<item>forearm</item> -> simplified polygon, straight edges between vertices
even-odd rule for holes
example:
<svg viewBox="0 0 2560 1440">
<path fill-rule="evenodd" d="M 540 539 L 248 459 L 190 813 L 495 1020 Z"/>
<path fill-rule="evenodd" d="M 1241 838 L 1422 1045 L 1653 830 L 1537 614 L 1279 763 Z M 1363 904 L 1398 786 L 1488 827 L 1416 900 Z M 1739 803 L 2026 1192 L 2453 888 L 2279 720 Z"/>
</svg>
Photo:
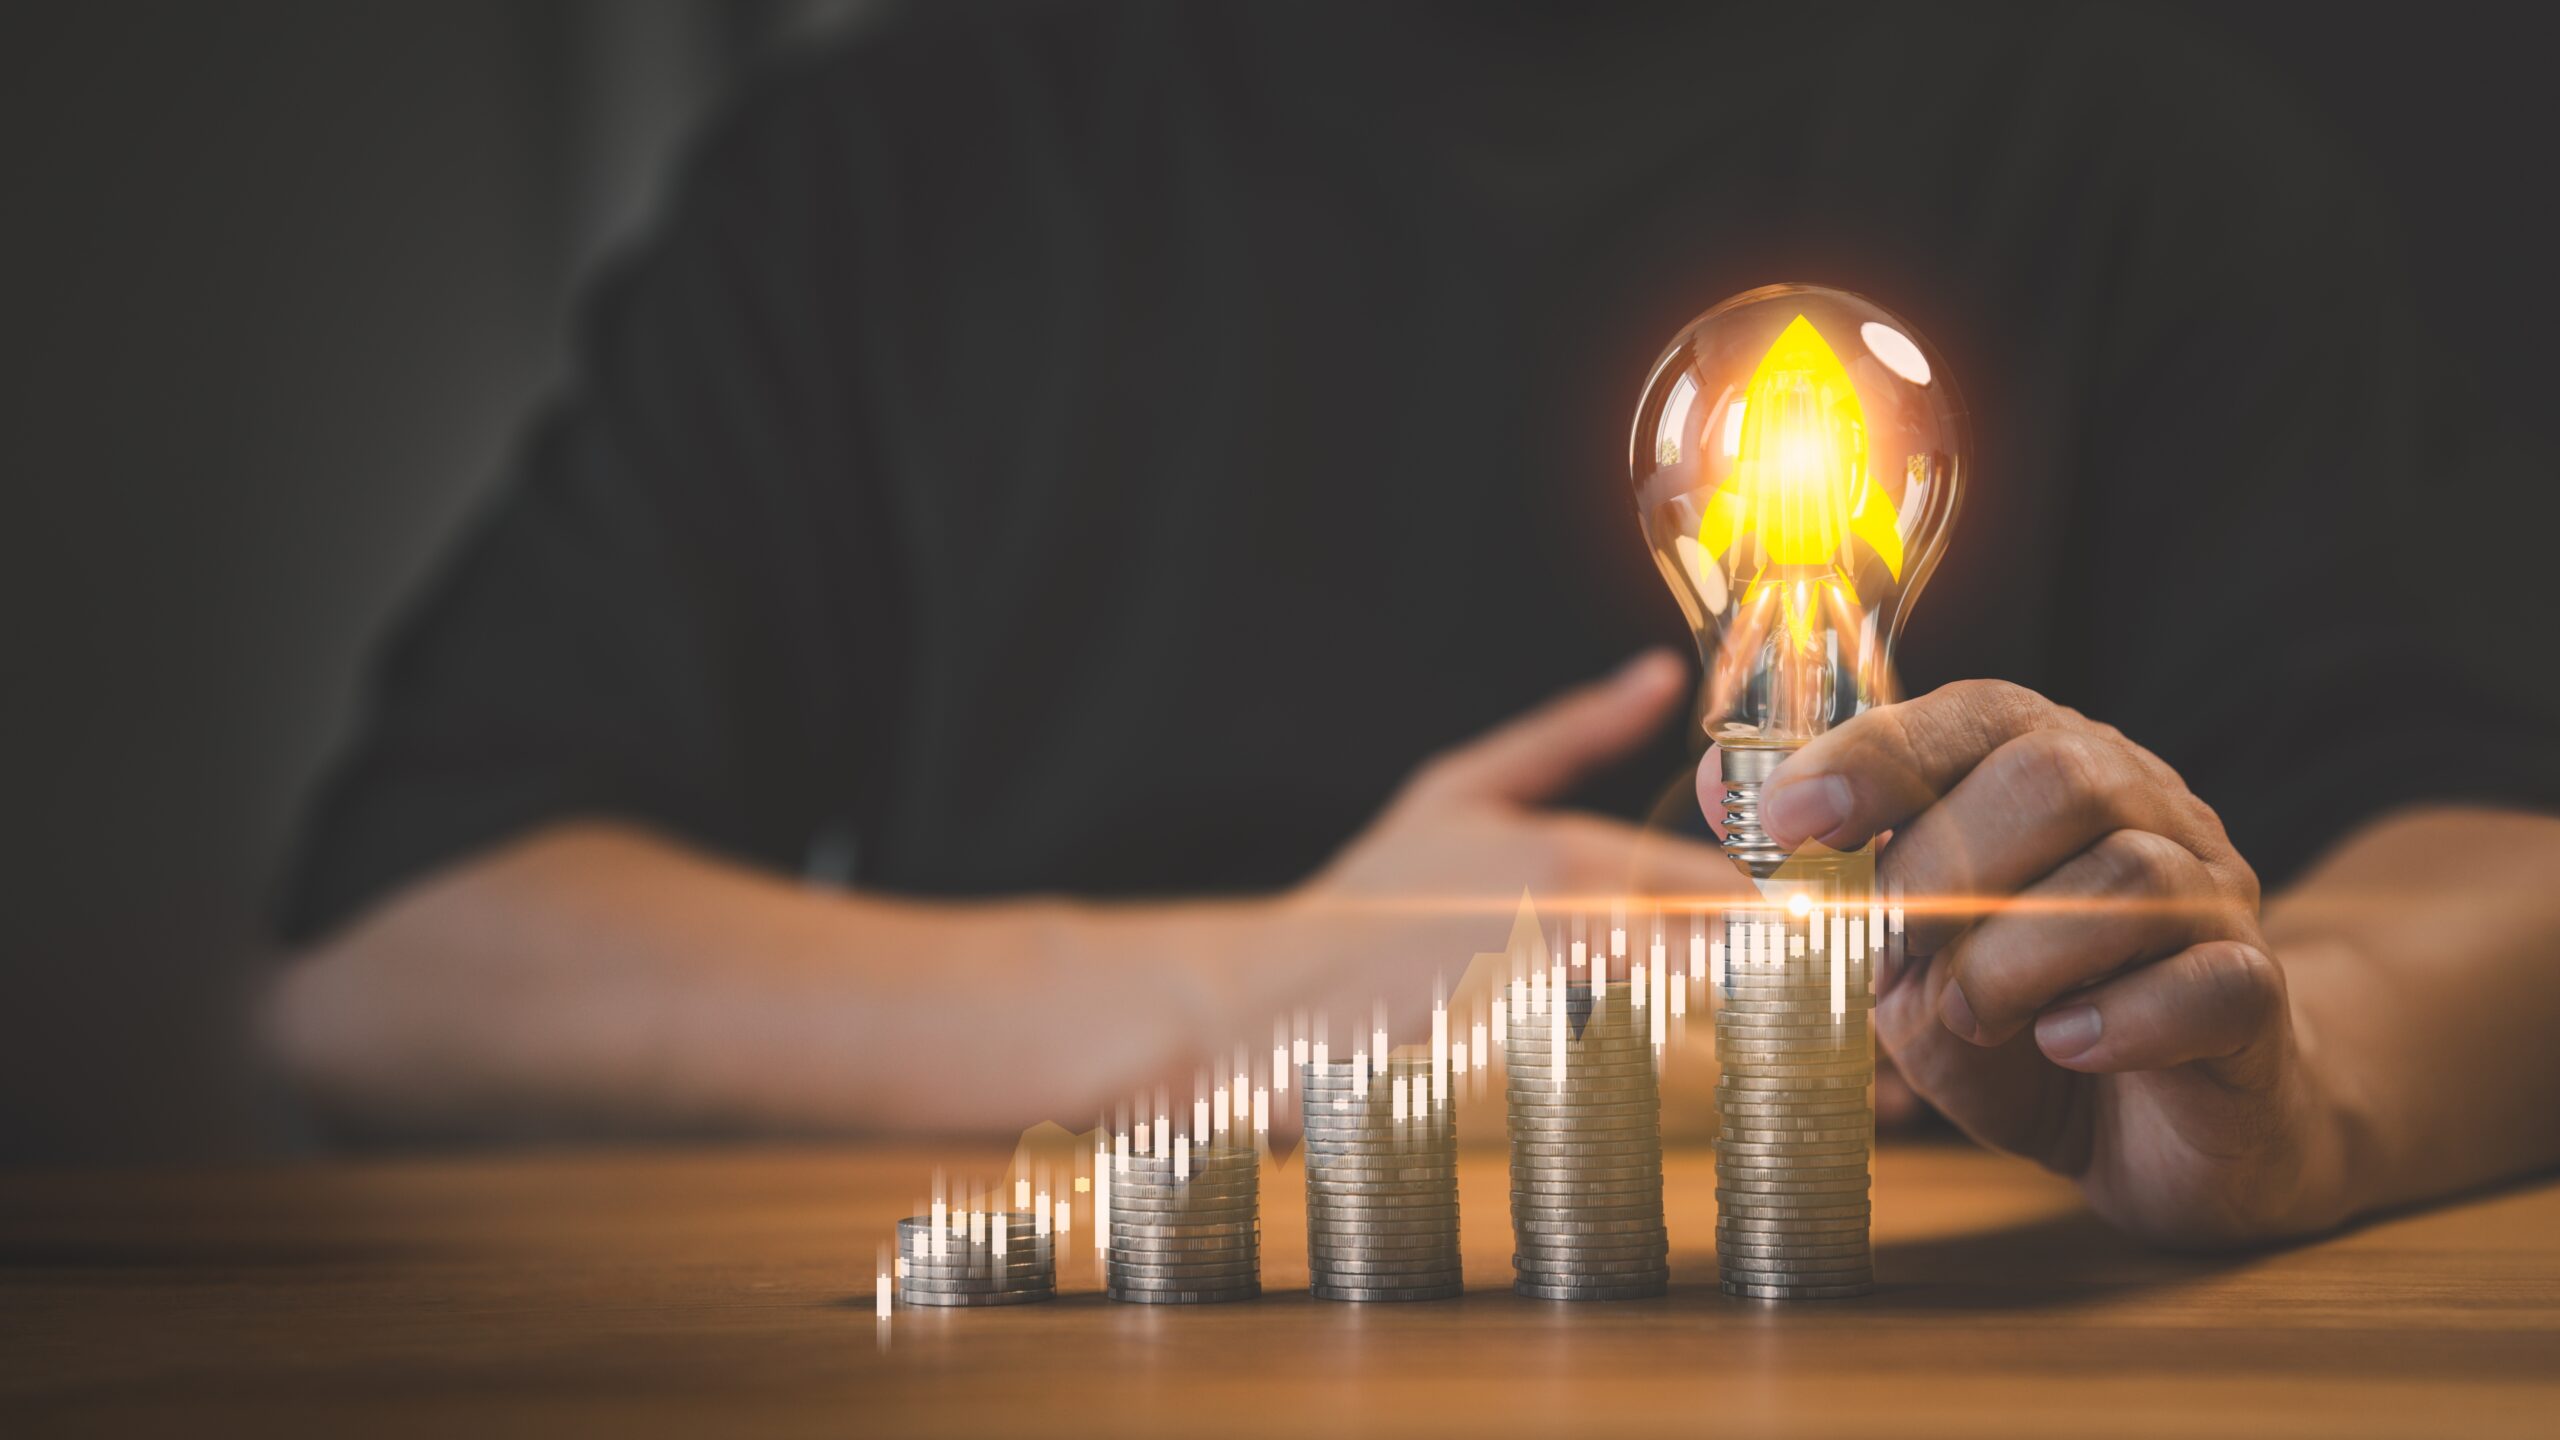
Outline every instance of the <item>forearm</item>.
<svg viewBox="0 0 2560 1440">
<path fill-rule="evenodd" d="M 2489 811 L 2440 809 L 2393 816 L 2362 830 L 2265 911 L 2266 936 L 2284 967 L 2305 1066 L 2329 1100 L 2343 1137 L 2347 1213 L 2369 1213 L 2560 1165 L 2560 1050 L 2549 1038 L 2560 1031 L 2560 819 Z"/>
<path fill-rule="evenodd" d="M 1233 1011 L 1239 948 L 1264 932 L 1259 901 L 1097 907 L 1049 897 L 979 903 L 920 903 L 825 891 L 707 857 L 638 830 L 583 824 L 548 830 L 418 883 L 294 964 L 271 1010 L 282 1054 L 335 1101 L 372 1115 L 465 1128 L 716 1125 L 798 1129 L 1010 1128 L 1043 1118 L 1076 1119 L 1127 1087 L 1184 1071 Z"/>
</svg>

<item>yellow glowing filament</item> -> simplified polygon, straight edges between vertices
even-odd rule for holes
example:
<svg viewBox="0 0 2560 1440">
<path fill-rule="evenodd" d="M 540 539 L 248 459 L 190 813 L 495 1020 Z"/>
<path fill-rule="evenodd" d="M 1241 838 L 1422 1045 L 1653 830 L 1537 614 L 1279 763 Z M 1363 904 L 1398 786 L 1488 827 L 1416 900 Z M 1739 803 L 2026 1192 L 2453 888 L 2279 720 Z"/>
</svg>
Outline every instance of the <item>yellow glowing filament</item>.
<svg viewBox="0 0 2560 1440">
<path fill-rule="evenodd" d="M 1728 420 L 1726 446 L 1735 459 L 1732 476 L 1706 504 L 1698 538 L 1702 549 L 1742 576 L 1735 550 L 1747 537 L 1758 544 L 1746 602 L 1772 583 L 1784 583 L 1788 627 L 1803 645 L 1835 601 L 1859 607 L 1851 541 L 1865 542 L 1896 581 L 1905 562 L 1894 504 L 1870 471 L 1865 411 L 1845 366 L 1808 320 L 1800 314 L 1783 330 L 1759 363 Z"/>
</svg>

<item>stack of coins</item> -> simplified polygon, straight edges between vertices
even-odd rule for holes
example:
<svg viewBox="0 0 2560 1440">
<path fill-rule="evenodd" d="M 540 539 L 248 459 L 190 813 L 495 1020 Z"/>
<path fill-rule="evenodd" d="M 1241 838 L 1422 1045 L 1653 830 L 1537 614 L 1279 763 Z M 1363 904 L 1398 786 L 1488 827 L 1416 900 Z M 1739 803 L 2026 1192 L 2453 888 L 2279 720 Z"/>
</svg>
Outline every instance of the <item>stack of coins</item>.
<svg viewBox="0 0 2560 1440">
<path fill-rule="evenodd" d="M 1428 1056 L 1392 1059 L 1383 1075 L 1365 1061 L 1300 1066 L 1312 1294 L 1319 1298 L 1349 1301 L 1429 1300 L 1455 1297 L 1462 1289 L 1453 1105 L 1433 1100 L 1433 1068 Z"/>
<path fill-rule="evenodd" d="M 909 1305 L 976 1307 L 1019 1304 L 1051 1299 L 1056 1295 L 1055 1251 L 1050 1235 L 1041 1232 L 1032 1213 L 996 1213 L 957 1215 L 945 1223 L 938 1245 L 930 1217 L 910 1217 L 899 1222 L 900 1298 Z"/>
<path fill-rule="evenodd" d="M 1207 1303 L 1249 1298 L 1260 1294 L 1258 1204 L 1260 1155 L 1248 1138 L 1192 1146 L 1187 1153 L 1187 1177 L 1171 1155 L 1131 1156 L 1124 1167 L 1115 1159 L 1109 1181 L 1106 1292 L 1111 1299 L 1149 1303 Z"/>
<path fill-rule="evenodd" d="M 1550 1299 L 1623 1299 L 1662 1295 L 1668 1284 L 1667 1230 L 1664 1223 L 1659 1088 L 1644 1012 L 1635 1011 L 1627 984 L 1604 985 L 1596 998 L 1590 985 L 1551 986 L 1546 1005 L 1563 1007 L 1561 1027 L 1554 1014 L 1513 1015 L 1505 1037 L 1516 1291 Z"/>
<path fill-rule="evenodd" d="M 1872 1290 L 1870 1163 L 1873 1132 L 1872 992 L 1864 943 L 1848 943 L 1843 924 L 1816 907 L 1807 918 L 1741 918 L 1720 988 L 1715 1026 L 1721 1074 L 1718 1096 L 1722 1132 L 1717 1154 L 1718 1247 L 1721 1287 L 1726 1294 L 1768 1299 L 1808 1299 L 1860 1295 Z"/>
</svg>

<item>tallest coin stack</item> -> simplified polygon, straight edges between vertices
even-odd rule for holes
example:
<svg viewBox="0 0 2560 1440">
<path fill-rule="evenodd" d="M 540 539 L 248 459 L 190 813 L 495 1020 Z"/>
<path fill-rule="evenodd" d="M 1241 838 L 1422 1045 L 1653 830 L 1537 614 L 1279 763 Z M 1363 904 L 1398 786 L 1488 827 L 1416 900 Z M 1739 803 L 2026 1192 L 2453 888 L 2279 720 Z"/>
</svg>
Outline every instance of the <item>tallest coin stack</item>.
<svg viewBox="0 0 2560 1440">
<path fill-rule="evenodd" d="M 1717 1153 L 1718 1251 L 1721 1286 L 1726 1294 L 1768 1299 L 1808 1299 L 1860 1295 L 1872 1290 L 1870 1167 L 1873 1130 L 1872 987 L 1868 945 L 1869 909 L 1831 888 L 1830 903 L 1748 910 L 1728 915 L 1716 1014 L 1721 1132 Z"/>
</svg>

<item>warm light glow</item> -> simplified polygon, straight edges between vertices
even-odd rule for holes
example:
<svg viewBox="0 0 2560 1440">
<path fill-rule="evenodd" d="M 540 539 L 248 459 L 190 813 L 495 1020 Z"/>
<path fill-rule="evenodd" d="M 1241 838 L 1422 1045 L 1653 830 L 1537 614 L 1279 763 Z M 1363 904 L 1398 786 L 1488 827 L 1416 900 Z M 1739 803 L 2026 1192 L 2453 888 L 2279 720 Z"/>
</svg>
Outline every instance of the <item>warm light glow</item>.
<svg viewBox="0 0 2560 1440">
<path fill-rule="evenodd" d="M 1709 555 L 1728 560 L 1745 541 L 1757 541 L 1746 599 L 1773 581 L 1792 580 L 1789 625 L 1818 623 L 1818 602 L 1806 589 L 1807 581 L 1836 587 L 1855 605 L 1853 538 L 1873 550 L 1893 578 L 1900 578 L 1904 556 L 1893 501 L 1875 481 L 1869 465 L 1866 416 L 1847 369 L 1805 316 L 1798 315 L 1782 332 L 1754 370 L 1742 402 L 1733 478 L 1706 503 L 1698 541 Z"/>
</svg>

